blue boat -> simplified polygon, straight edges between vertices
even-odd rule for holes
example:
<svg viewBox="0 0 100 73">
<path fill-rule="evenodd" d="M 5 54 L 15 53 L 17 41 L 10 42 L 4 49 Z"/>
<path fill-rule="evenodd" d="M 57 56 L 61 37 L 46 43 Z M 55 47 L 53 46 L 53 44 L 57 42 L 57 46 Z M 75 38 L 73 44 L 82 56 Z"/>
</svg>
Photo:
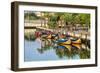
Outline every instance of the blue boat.
<svg viewBox="0 0 100 73">
<path fill-rule="evenodd" d="M 65 49 L 65 47 L 63 46 L 57 46 L 57 48 L 61 49 Z"/>
<path fill-rule="evenodd" d="M 69 49 L 67 50 L 71 51 L 71 45 L 60 45 L 56 47 L 59 49 Z"/>
<path fill-rule="evenodd" d="M 59 41 L 58 39 L 58 44 L 62 44 L 63 45 L 67 44 L 71 44 L 71 40 L 64 39 L 60 39 Z"/>
</svg>

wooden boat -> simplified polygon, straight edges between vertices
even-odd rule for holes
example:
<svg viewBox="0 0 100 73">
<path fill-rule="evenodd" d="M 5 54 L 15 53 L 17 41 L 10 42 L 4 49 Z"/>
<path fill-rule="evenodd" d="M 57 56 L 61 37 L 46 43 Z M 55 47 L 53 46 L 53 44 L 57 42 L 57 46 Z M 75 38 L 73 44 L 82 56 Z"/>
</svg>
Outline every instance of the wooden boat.
<svg viewBox="0 0 100 73">
<path fill-rule="evenodd" d="M 59 41 L 58 39 L 58 44 L 64 45 L 69 44 L 71 44 L 71 40 L 61 39 Z"/>
<path fill-rule="evenodd" d="M 70 51 L 71 51 L 72 46 L 70 45 L 61 45 L 63 46 Z"/>
<path fill-rule="evenodd" d="M 58 52 L 62 54 L 64 54 L 65 48 L 64 46 L 59 46 L 61 45 L 57 46 L 56 52 Z"/>
<path fill-rule="evenodd" d="M 81 49 L 81 44 L 72 44 L 73 46 L 79 49 Z"/>
<path fill-rule="evenodd" d="M 46 39 L 54 39 L 55 37 L 55 35 L 50 35 L 52 34 L 48 35 L 47 34 Z"/>
<path fill-rule="evenodd" d="M 72 39 L 71 42 L 72 40 L 72 44 L 81 44 L 81 39 Z"/>
<path fill-rule="evenodd" d="M 45 38 L 50 39 L 52 38 L 52 37 L 51 33 L 50 35 L 49 35 Z"/>
<path fill-rule="evenodd" d="M 67 50 L 71 51 L 71 47 L 73 46 L 70 45 L 60 45 L 56 47 L 59 49 L 69 49 Z"/>
<path fill-rule="evenodd" d="M 58 49 L 65 49 L 65 47 L 61 45 L 57 46 Z"/>
</svg>

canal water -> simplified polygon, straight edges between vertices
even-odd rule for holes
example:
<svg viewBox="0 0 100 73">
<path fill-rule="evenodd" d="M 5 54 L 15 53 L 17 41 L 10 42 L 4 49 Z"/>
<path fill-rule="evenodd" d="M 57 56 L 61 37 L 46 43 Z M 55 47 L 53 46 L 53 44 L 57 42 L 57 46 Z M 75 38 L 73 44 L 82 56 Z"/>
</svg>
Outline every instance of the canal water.
<svg viewBox="0 0 100 73">
<path fill-rule="evenodd" d="M 89 49 L 88 45 L 82 44 L 78 44 L 74 45 L 76 44 L 72 45 L 59 45 L 54 42 L 55 41 L 49 40 L 43 40 L 40 38 L 38 38 L 34 40 L 29 40 L 25 39 L 24 44 L 24 60 L 25 62 L 34 61 L 43 61 L 58 60 L 68 60 L 72 59 L 72 60 L 76 59 L 77 60 L 82 59 L 86 59 L 90 58 L 90 47 Z"/>
</svg>

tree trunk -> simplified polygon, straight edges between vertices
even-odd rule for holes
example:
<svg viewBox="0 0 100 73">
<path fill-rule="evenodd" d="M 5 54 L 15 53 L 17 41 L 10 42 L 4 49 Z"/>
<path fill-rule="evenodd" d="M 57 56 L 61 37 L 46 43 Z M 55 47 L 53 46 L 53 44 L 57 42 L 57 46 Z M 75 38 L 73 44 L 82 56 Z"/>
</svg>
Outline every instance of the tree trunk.
<svg viewBox="0 0 100 73">
<path fill-rule="evenodd" d="M 42 26 L 42 11 L 41 13 L 41 28 Z"/>
</svg>

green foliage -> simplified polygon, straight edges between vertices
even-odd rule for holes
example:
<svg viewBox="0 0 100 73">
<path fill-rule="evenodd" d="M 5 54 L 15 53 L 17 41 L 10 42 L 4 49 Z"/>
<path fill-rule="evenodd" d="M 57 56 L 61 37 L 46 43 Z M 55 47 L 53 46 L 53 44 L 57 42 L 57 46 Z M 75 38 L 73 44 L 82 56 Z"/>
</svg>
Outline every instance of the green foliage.
<svg viewBox="0 0 100 73">
<path fill-rule="evenodd" d="M 57 26 L 57 22 L 60 21 L 62 21 L 63 19 L 64 23 L 70 23 L 72 25 L 80 24 L 82 26 L 86 26 L 90 27 L 90 14 L 82 13 L 72 13 L 58 12 L 42 12 L 40 13 L 44 14 L 39 17 L 34 13 L 36 12 L 32 12 L 28 13 L 24 13 L 26 14 L 24 15 L 25 19 L 34 20 L 43 18 L 41 19 L 44 19 L 45 23 L 47 19 L 48 22 L 49 23 L 47 23 L 50 28 L 53 28 Z M 62 24 L 61 23 L 61 25 L 62 25 Z"/>
<path fill-rule="evenodd" d="M 34 34 L 26 33 L 25 33 L 24 37 L 26 40 L 30 40 L 35 41 L 36 37 Z"/>
<path fill-rule="evenodd" d="M 83 26 L 90 26 L 90 14 L 78 14 L 75 18 L 75 23 L 80 24 Z"/>
<path fill-rule="evenodd" d="M 90 28 L 90 14 L 76 13 L 63 13 L 57 12 L 56 14 L 55 12 L 53 16 L 49 16 L 50 20 L 49 19 L 49 24 L 53 25 L 57 23 L 58 20 L 64 20 L 64 22 L 69 22 L 73 25 L 77 24 L 81 24 L 81 26 L 89 26 Z"/>
<path fill-rule="evenodd" d="M 80 55 L 81 60 L 82 59 L 86 59 L 90 58 L 90 51 L 86 50 L 81 50 L 83 51 L 79 53 Z"/>
<path fill-rule="evenodd" d="M 24 18 L 28 20 L 35 20 L 40 18 L 34 13 L 32 12 L 30 13 L 26 13 L 24 14 Z"/>
<path fill-rule="evenodd" d="M 50 15 L 49 12 L 41 12 L 44 13 L 43 17 L 45 18 L 49 18 Z"/>
<path fill-rule="evenodd" d="M 52 28 L 56 27 L 57 23 L 57 16 L 55 15 L 56 16 L 52 16 L 54 15 L 50 16 L 48 24 L 50 28 Z"/>
</svg>

